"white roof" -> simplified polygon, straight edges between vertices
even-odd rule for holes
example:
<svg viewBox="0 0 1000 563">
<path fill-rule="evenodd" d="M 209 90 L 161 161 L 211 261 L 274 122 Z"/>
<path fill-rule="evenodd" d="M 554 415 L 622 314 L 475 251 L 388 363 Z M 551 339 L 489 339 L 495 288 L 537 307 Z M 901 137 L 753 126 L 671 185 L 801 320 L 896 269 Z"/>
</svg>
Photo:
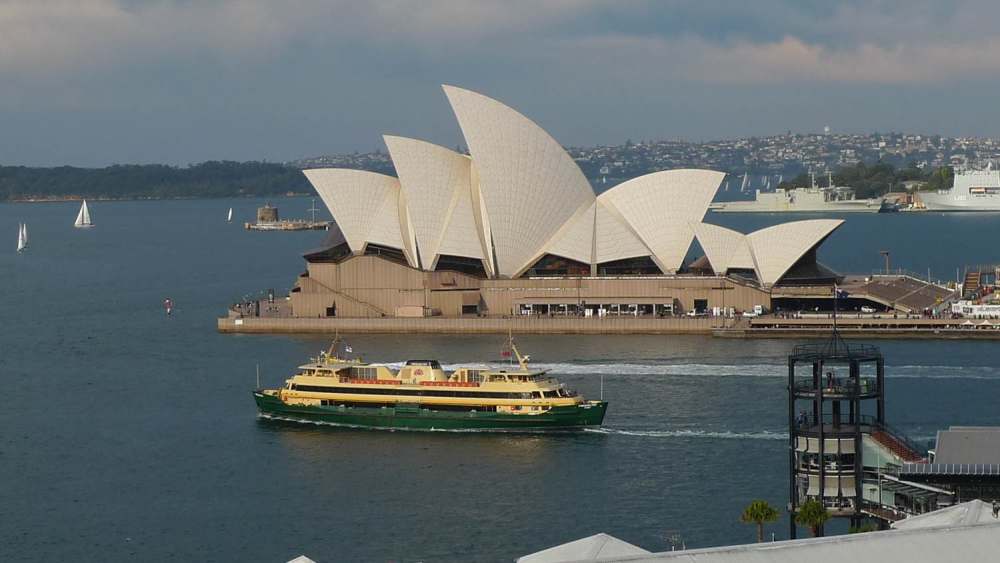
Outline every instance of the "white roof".
<svg viewBox="0 0 1000 563">
<path fill-rule="evenodd" d="M 692 225 L 698 241 L 715 272 L 722 275 L 731 268 L 754 269 L 755 265 L 747 236 L 736 231 L 715 225 L 704 223 L 698 223 Z"/>
<path fill-rule="evenodd" d="M 471 160 L 466 156 L 437 145 L 416 139 L 386 135 L 384 138 L 399 178 L 401 189 L 404 195 L 422 266 L 430 270 L 440 253 L 482 259 L 483 253 L 474 220 L 471 191 Z"/>
<path fill-rule="evenodd" d="M 725 174 L 711 170 L 679 169 L 652 173 L 629 180 L 600 195 L 599 199 L 617 212 L 652 252 L 655 260 L 664 272 L 671 273 L 679 270 L 695 235 L 690 224 L 702 220 Z"/>
<path fill-rule="evenodd" d="M 516 563 L 555 563 L 569 561 L 591 561 L 604 560 L 611 558 L 650 554 L 646 550 L 604 533 L 599 533 L 594 535 L 518 558 Z"/>
<path fill-rule="evenodd" d="M 652 251 L 646 246 L 628 223 L 622 218 L 620 214 L 599 197 L 596 212 L 596 226 L 595 263 L 599 264 L 612 261 L 652 255 Z"/>
<path fill-rule="evenodd" d="M 947 527 L 982 524 L 995 524 L 999 521 L 992 516 L 992 504 L 976 499 L 964 503 L 923 514 L 906 518 L 892 524 L 892 528 L 902 530 L 920 529 L 945 526 Z"/>
<path fill-rule="evenodd" d="M 411 265 L 417 265 L 410 250 L 403 242 L 400 214 L 400 186 L 397 178 L 367 171 L 329 168 L 304 170 L 304 174 L 316 190 L 334 218 L 353 252 L 361 253 L 368 242 L 403 250 Z"/>
<path fill-rule="evenodd" d="M 554 242 L 547 248 L 546 252 L 588 264 L 592 264 L 594 249 L 595 223 L 595 215 L 598 203 L 594 200 L 585 212 L 574 217 L 568 222 L 566 227 L 554 238 Z"/>
<path fill-rule="evenodd" d="M 479 176 L 479 187 L 489 222 L 497 262 L 496 269 L 500 276 L 515 277 L 532 265 L 552 242 L 569 221 L 585 213 L 595 197 L 589 184 L 576 163 L 550 135 L 529 119 L 507 106 L 487 96 L 452 86 L 443 86 L 444 90 L 451 104 L 468 145 Z"/>
<path fill-rule="evenodd" d="M 818 219 L 792 222 L 777 225 L 756 231 L 747 235 L 754 258 L 759 280 L 763 285 L 774 285 L 801 258 L 808 252 L 817 246 L 834 230 L 843 224 L 843 220 Z"/>
<path fill-rule="evenodd" d="M 544 559 L 545 563 L 595 562 L 651 562 L 655 561 L 693 563 L 844 563 L 882 563 L 899 561 L 909 563 L 941 563 L 955 561 L 995 561 L 1000 551 L 1000 523 L 990 517 L 992 522 L 982 524 L 921 527 L 774 542 L 770 542 L 647 554 L 643 555 L 565 558 Z"/>
<path fill-rule="evenodd" d="M 556 141 L 530 119 L 490 97 L 452 86 L 443 86 L 471 151 L 470 157 L 424 141 L 395 136 L 384 136 L 400 179 L 360 170 L 317 169 L 304 172 L 335 218 L 353 253 L 361 253 L 368 243 L 402 249 L 410 265 L 433 270 L 442 254 L 482 260 L 488 276 L 517 277 L 548 253 L 591 265 L 648 256 L 667 274 L 680 269 L 696 233 L 717 274 L 732 268 L 754 268 L 762 285 L 771 285 L 843 221 L 822 220 L 804 221 L 775 226 L 745 235 L 721 227 L 699 224 L 725 175 L 717 171 L 689 169 L 656 172 L 627 181 L 596 197 L 576 163 Z"/>
</svg>

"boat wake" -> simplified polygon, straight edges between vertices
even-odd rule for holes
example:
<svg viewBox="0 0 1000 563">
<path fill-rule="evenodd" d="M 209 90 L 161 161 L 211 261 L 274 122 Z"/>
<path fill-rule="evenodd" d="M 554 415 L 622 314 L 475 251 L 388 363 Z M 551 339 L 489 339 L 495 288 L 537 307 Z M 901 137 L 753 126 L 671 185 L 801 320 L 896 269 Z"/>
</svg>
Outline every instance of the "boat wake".
<svg viewBox="0 0 1000 563">
<path fill-rule="evenodd" d="M 675 430 L 627 430 L 604 427 L 602 428 L 586 428 L 584 432 L 614 435 L 655 438 L 689 438 L 735 440 L 788 440 L 788 434 L 784 432 L 761 431 L 755 432 L 714 431 L 685 429 Z"/>
<path fill-rule="evenodd" d="M 258 413 L 257 418 L 274 421 L 349 429 L 377 431 L 382 432 L 446 433 L 469 434 L 555 434 L 578 433 L 585 429 L 577 427 L 534 429 L 529 428 L 519 429 L 493 428 L 469 429 L 410 428 L 395 428 L 357 425 L 273 415 L 265 413 Z"/>
</svg>

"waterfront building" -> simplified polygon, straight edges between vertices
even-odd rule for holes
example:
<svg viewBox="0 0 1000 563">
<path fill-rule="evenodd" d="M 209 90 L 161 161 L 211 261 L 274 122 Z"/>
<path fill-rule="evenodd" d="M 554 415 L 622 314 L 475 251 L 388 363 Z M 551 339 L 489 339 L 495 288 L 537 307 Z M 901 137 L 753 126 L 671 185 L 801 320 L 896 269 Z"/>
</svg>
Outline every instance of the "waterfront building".
<svg viewBox="0 0 1000 563">
<path fill-rule="evenodd" d="M 420 140 L 385 135 L 396 177 L 361 170 L 326 168 L 303 171 L 337 222 L 323 246 L 306 254 L 307 267 L 290 294 L 291 317 L 365 317 L 559 315 L 595 316 L 700 314 L 714 310 L 729 317 L 742 311 L 771 310 L 771 291 L 784 286 L 832 286 L 839 276 L 816 261 L 816 248 L 843 222 L 838 220 L 797 221 L 745 234 L 701 223 L 725 175 L 718 171 L 693 169 L 659 171 L 634 178 L 596 195 L 579 167 L 556 140 L 534 122 L 499 101 L 462 88 L 443 87 L 470 150 L 467 155 Z M 684 261 L 696 239 L 706 254 L 700 261 Z"/>
<path fill-rule="evenodd" d="M 903 465 L 924 462 L 925 456 L 920 447 L 887 424 L 885 416 L 885 378 L 884 357 L 875 346 L 846 344 L 836 330 L 826 343 L 799 345 L 788 358 L 789 488 L 790 538 L 796 538 L 795 514 L 808 500 L 820 501 L 831 517 L 849 518 L 852 526 L 858 527 L 866 517 L 877 520 L 882 528 L 907 516 L 936 510 L 940 504 L 951 504 L 951 491 L 908 481 L 900 477 L 898 471 Z"/>
<path fill-rule="evenodd" d="M 913 483 L 919 483 L 953 492 L 955 499 L 960 502 L 975 499 L 990 501 L 1000 501 L 1000 427 L 973 427 L 953 426 L 946 430 L 942 430 L 937 433 L 935 448 L 929 452 L 928 463 L 905 463 L 899 470 L 899 478 Z"/>
</svg>

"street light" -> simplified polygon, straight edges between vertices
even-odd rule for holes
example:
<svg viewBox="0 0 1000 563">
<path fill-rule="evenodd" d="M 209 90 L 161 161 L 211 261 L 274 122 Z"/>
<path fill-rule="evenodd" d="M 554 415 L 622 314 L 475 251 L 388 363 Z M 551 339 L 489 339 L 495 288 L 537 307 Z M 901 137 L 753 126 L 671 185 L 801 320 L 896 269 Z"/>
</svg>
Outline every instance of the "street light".
<svg viewBox="0 0 1000 563">
<path fill-rule="evenodd" d="M 890 258 L 889 260 L 890 252 L 887 250 L 881 250 L 880 253 L 884 258 L 885 262 L 885 272 L 888 276 L 890 267 Z"/>
</svg>

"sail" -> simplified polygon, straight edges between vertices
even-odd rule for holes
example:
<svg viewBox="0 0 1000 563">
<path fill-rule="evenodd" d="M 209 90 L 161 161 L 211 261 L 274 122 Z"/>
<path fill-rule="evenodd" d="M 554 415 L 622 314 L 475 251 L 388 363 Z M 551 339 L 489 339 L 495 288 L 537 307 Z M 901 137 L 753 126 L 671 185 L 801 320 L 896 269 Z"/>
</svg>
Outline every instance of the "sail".
<svg viewBox="0 0 1000 563">
<path fill-rule="evenodd" d="M 26 234 L 26 226 L 23 224 L 19 224 L 18 234 L 17 251 L 22 252 L 27 245 Z"/>
<path fill-rule="evenodd" d="M 227 220 L 227 222 L 231 222 L 233 217 L 233 209 L 230 207 L 228 211 Z"/>
<path fill-rule="evenodd" d="M 90 226 L 92 225 L 91 219 L 88 206 L 85 199 L 82 204 L 74 225 L 77 227 Z"/>
</svg>

